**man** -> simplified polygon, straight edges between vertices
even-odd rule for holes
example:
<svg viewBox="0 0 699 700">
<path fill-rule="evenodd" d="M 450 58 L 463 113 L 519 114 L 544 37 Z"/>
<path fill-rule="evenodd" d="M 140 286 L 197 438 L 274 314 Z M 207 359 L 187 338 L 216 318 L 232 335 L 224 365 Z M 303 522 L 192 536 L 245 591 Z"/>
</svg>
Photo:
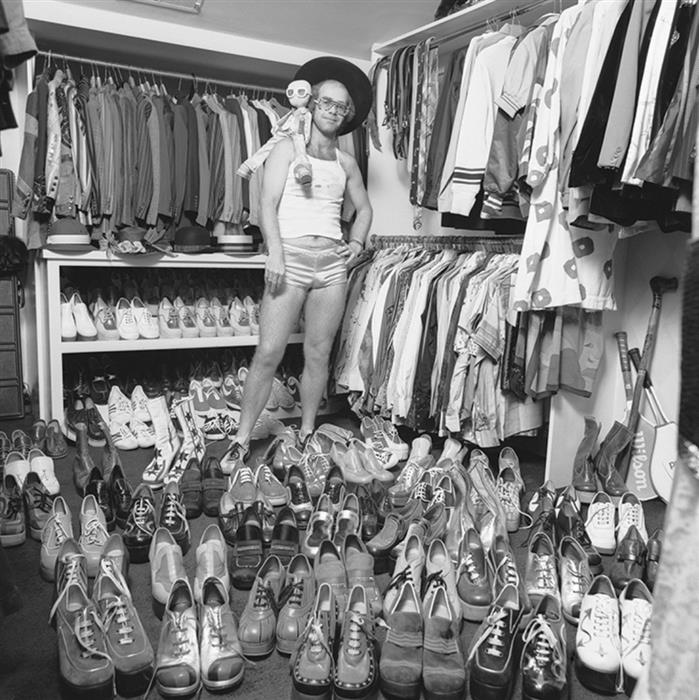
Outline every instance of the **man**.
<svg viewBox="0 0 699 700">
<path fill-rule="evenodd" d="M 356 160 L 338 149 L 338 135 L 350 132 L 365 120 L 371 105 L 371 84 L 360 69 L 345 60 L 333 57 L 322 57 L 309 62 L 299 69 L 294 80 L 307 80 L 313 87 L 311 133 L 306 149 L 314 172 L 311 187 L 300 186 L 293 177 L 294 149 L 291 138 L 278 143 L 266 160 L 261 197 L 261 226 L 268 252 L 265 271 L 265 289 L 260 312 L 260 341 L 246 378 L 238 432 L 223 460 L 235 463 L 247 454 L 251 432 L 270 395 L 273 378 L 302 309 L 305 313 L 304 365 L 300 388 L 302 415 L 299 437 L 302 441 L 313 432 L 317 413 L 327 381 L 330 351 L 344 310 L 348 266 L 363 249 L 372 218 L 372 211 Z M 347 244 L 342 239 L 340 215 L 346 193 L 357 210 Z"/>
</svg>

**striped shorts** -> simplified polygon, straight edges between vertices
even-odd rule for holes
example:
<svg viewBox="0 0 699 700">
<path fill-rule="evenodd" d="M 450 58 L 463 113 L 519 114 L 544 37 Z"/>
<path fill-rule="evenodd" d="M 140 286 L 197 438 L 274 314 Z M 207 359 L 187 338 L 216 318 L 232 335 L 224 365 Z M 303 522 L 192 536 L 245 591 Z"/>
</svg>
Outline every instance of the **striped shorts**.
<svg viewBox="0 0 699 700">
<path fill-rule="evenodd" d="M 347 283 L 347 269 L 346 260 L 338 251 L 343 244 L 341 240 L 329 247 L 319 248 L 313 248 L 292 243 L 282 241 L 285 265 L 285 283 L 306 290 L 323 288 Z"/>
</svg>

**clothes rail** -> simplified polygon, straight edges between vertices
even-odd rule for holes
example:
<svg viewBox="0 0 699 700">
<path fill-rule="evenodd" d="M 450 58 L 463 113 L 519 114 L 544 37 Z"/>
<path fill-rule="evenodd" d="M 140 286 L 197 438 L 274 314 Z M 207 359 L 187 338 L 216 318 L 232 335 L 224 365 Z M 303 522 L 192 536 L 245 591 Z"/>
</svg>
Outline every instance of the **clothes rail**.
<svg viewBox="0 0 699 700">
<path fill-rule="evenodd" d="M 184 73 L 146 68 L 133 65 L 109 62 L 62 54 L 50 51 L 39 51 L 37 55 L 47 60 L 49 63 L 54 60 L 62 60 L 66 62 L 73 62 L 95 67 L 99 66 L 105 68 L 145 75 L 146 77 L 150 74 L 154 76 L 190 80 L 200 83 L 233 87 L 241 89 L 280 94 L 285 94 L 284 90 L 280 88 L 206 78 L 192 73 Z"/>
<path fill-rule="evenodd" d="M 522 236 L 500 236 L 496 237 L 470 236 L 424 236 L 408 235 L 386 236 L 373 235 L 370 239 L 372 247 L 379 249 L 389 248 L 404 245 L 420 246 L 428 250 L 452 249 L 465 252 L 480 250 L 493 253 L 521 253 L 522 241 Z"/>
</svg>

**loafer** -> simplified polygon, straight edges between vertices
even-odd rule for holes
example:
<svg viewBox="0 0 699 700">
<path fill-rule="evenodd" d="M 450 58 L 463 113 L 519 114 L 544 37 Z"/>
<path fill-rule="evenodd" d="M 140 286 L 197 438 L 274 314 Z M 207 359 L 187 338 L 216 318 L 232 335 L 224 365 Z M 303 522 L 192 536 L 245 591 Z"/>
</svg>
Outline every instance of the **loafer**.
<svg viewBox="0 0 699 700">
<path fill-rule="evenodd" d="M 299 553 L 291 561 L 288 566 L 285 582 L 279 601 L 280 608 L 276 628 L 276 647 L 278 652 L 288 655 L 293 652 L 298 639 L 306 627 L 307 622 L 312 610 L 316 589 L 312 566 L 306 555 Z"/>
<path fill-rule="evenodd" d="M 248 507 L 245 511 L 242 521 L 237 530 L 231 561 L 231 577 L 233 585 L 239 589 L 248 590 L 252 587 L 263 559 L 262 526 L 253 507 Z"/>
<path fill-rule="evenodd" d="M 245 607 L 241 615 L 238 632 L 242 650 L 245 655 L 254 657 L 265 656 L 273 651 L 276 640 L 276 606 L 282 588 L 284 577 L 284 568 L 276 555 L 270 555 L 264 561 L 253 584 Z"/>
<path fill-rule="evenodd" d="M 201 536 L 199 544 L 196 549 L 196 571 L 194 580 L 193 591 L 195 599 L 198 603 L 202 603 L 202 590 L 205 581 L 212 577 L 221 582 L 227 592 L 230 587 L 230 578 L 228 570 L 227 551 L 226 543 L 220 528 L 215 524 L 210 524 L 205 529 Z"/>
<path fill-rule="evenodd" d="M 302 697 L 328 698 L 332 692 L 335 641 L 337 621 L 337 604 L 334 598 L 332 587 L 328 583 L 318 584 L 316 596 L 308 623 L 299 638 L 291 660 L 291 672 L 294 691 Z"/>
<path fill-rule="evenodd" d="M 183 473 L 180 483 L 180 491 L 187 519 L 196 519 L 201 515 L 203 508 L 203 495 L 202 472 L 198 458 L 194 456 L 190 458 Z"/>
<path fill-rule="evenodd" d="M 423 621 L 422 608 L 418 595 L 412 582 L 405 580 L 387 617 L 388 630 L 382 650 L 380 662 L 380 684 L 383 695 L 417 700 L 420 696 L 423 662 Z"/>
<path fill-rule="evenodd" d="M 203 509 L 205 514 L 212 517 L 218 515 L 221 498 L 226 490 L 226 481 L 218 459 L 210 455 L 205 461 L 202 472 L 202 481 Z"/>
<path fill-rule="evenodd" d="M 357 534 L 348 534 L 343 542 L 342 556 L 347 576 L 347 583 L 350 590 L 356 586 L 362 586 L 366 592 L 366 596 L 374 616 L 380 615 L 382 608 L 382 599 L 380 591 L 375 579 L 373 567 L 373 557 L 369 554 L 365 545 Z"/>
<path fill-rule="evenodd" d="M 643 580 L 651 592 L 653 591 L 657 576 L 658 569 L 661 556 L 664 532 L 661 528 L 653 532 L 648 540 L 647 545 L 646 565 Z"/>
<path fill-rule="evenodd" d="M 235 617 L 230 607 L 228 585 L 216 576 L 209 576 L 202 583 L 199 611 L 201 678 L 206 689 L 212 693 L 229 691 L 238 685 L 244 678 L 245 662 L 238 636 L 238 628 Z"/>
<path fill-rule="evenodd" d="M 314 574 L 318 587 L 323 583 L 329 584 L 333 590 L 333 594 L 338 606 L 338 613 L 341 622 L 347 598 L 347 576 L 343 560 L 339 551 L 331 540 L 324 540 L 321 544 L 314 562 Z"/>
<path fill-rule="evenodd" d="M 139 484 L 133 495 L 131 507 L 123 535 L 124 542 L 129 552 L 130 560 L 135 563 L 142 563 L 147 561 L 150 546 L 156 527 L 155 500 L 152 490 L 147 484 Z"/>
<path fill-rule="evenodd" d="M 150 547 L 149 556 L 151 572 L 151 586 L 154 612 L 158 618 L 162 618 L 172 587 L 177 579 L 186 579 L 186 573 L 183 560 L 182 552 L 170 532 L 164 527 L 159 527 L 154 534 Z"/>
<path fill-rule="evenodd" d="M 287 566 L 291 560 L 299 551 L 299 533 L 293 511 L 288 507 L 283 507 L 277 514 L 271 540 L 271 544 L 269 554 L 277 556 L 281 562 L 283 566 Z"/>
</svg>

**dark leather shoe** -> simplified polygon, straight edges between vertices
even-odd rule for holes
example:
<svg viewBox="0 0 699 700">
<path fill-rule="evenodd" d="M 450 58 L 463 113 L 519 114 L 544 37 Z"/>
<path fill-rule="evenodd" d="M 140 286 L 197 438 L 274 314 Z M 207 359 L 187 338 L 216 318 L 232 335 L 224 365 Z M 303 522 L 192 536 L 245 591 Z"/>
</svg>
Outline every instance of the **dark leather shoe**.
<svg viewBox="0 0 699 700">
<path fill-rule="evenodd" d="M 522 680 L 522 698 L 529 700 L 561 700 L 568 697 L 567 681 L 566 633 L 559 600 L 546 594 L 540 600 L 524 633 L 524 645 L 521 658 Z"/>
<path fill-rule="evenodd" d="M 121 464 L 116 464 L 109 475 L 107 484 L 108 483 L 112 506 L 115 515 L 116 523 L 120 528 L 124 529 L 130 512 L 133 491 L 131 486 L 124 474 Z"/>
<path fill-rule="evenodd" d="M 226 481 L 218 459 L 213 456 L 209 456 L 206 460 L 203 467 L 202 474 L 203 509 L 205 514 L 211 516 L 216 516 L 219 512 L 219 504 L 222 496 L 226 490 Z"/>
<path fill-rule="evenodd" d="M 68 453 L 68 448 L 63 433 L 57 420 L 53 419 L 47 424 L 46 439 L 46 446 L 45 453 L 49 456 L 55 459 L 65 457 Z"/>
<path fill-rule="evenodd" d="M 285 482 L 287 490 L 289 506 L 294 513 L 298 527 L 305 530 L 309 521 L 313 508 L 313 504 L 309 494 L 305 478 L 302 470 L 297 465 L 292 465 L 288 470 Z"/>
<path fill-rule="evenodd" d="M 156 528 L 155 498 L 151 489 L 147 484 L 142 484 L 137 487 L 133 495 L 131 508 L 123 535 L 124 542 L 129 552 L 131 562 L 137 563 L 147 562 L 150 545 Z"/>
<path fill-rule="evenodd" d="M 32 446 L 41 450 L 44 451 L 46 446 L 46 434 L 47 426 L 45 421 L 41 419 L 37 419 L 33 424 L 31 428 L 30 435 Z"/>
<path fill-rule="evenodd" d="M 195 455 L 189 461 L 183 473 L 180 483 L 180 491 L 187 518 L 194 519 L 200 516 L 202 512 L 203 502 L 202 474 L 199 461 Z"/>
<path fill-rule="evenodd" d="M 84 401 L 85 414 L 87 421 L 88 437 L 91 443 L 97 446 L 103 446 L 105 441 L 105 430 L 108 430 L 105 423 L 100 414 L 92 398 L 86 397 Z"/>
<path fill-rule="evenodd" d="M 253 507 L 248 507 L 245 512 L 241 523 L 237 531 L 231 559 L 231 579 L 235 587 L 244 590 L 249 590 L 253 584 L 263 560 L 262 526 Z"/>
<path fill-rule="evenodd" d="M 584 550 L 588 558 L 591 573 L 595 576 L 601 574 L 603 569 L 601 557 L 599 553 L 592 543 L 586 530 L 584 522 L 580 513 L 571 501 L 564 501 L 561 506 L 556 519 L 557 530 L 559 541 L 565 536 L 570 536 L 577 540 Z"/>
<path fill-rule="evenodd" d="M 92 470 L 87 484 L 85 488 L 85 495 L 93 494 L 98 504 L 104 513 L 108 531 L 113 531 L 115 527 L 116 523 L 114 510 L 112 506 L 109 489 L 106 482 L 103 478 L 102 473 L 96 465 Z"/>
<path fill-rule="evenodd" d="M 261 525 L 262 531 L 262 537 L 263 547 L 267 548 L 271 545 L 274 526 L 275 524 L 275 513 L 273 508 L 262 501 L 258 500 L 253 502 L 250 507 L 254 510 Z"/>
<path fill-rule="evenodd" d="M 363 485 L 358 485 L 356 489 L 356 494 L 359 501 L 361 521 L 362 525 L 361 534 L 363 540 L 367 541 L 373 538 L 379 530 L 378 519 L 378 514 L 376 509 L 376 505 L 367 488 Z"/>
<path fill-rule="evenodd" d="M 73 465 L 73 479 L 78 495 L 84 496 L 86 485 L 95 466 L 89 451 L 87 424 L 78 422 L 75 426 L 76 436 L 76 453 Z"/>
<path fill-rule="evenodd" d="M 646 565 L 644 575 L 644 581 L 652 593 L 656 581 L 658 569 L 661 557 L 664 532 L 662 529 L 657 529 L 649 538 L 647 544 L 647 548 Z"/>
<path fill-rule="evenodd" d="M 366 543 L 368 551 L 376 558 L 386 557 L 391 550 L 405 537 L 408 525 L 407 521 L 397 513 L 391 513 L 386 516 L 384 524 L 381 530 L 370 541 Z"/>
<path fill-rule="evenodd" d="M 236 539 L 236 535 L 238 528 L 242 522 L 246 509 L 245 505 L 241 503 L 235 503 L 231 509 L 219 512 L 218 523 L 226 541 L 229 546 L 234 546 Z"/>
<path fill-rule="evenodd" d="M 486 617 L 492 601 L 492 587 L 483 547 L 477 531 L 473 528 L 469 528 L 464 535 L 459 550 L 459 565 L 456 576 L 457 584 L 457 591 L 461 605 L 461 611 L 464 619 L 476 622 L 480 622 Z"/>
<path fill-rule="evenodd" d="M 323 493 L 329 495 L 333 512 L 336 513 L 341 509 L 346 489 L 345 480 L 341 469 L 335 464 L 328 472 L 323 490 Z"/>
<path fill-rule="evenodd" d="M 642 578 L 646 552 L 646 546 L 642 536 L 634 524 L 632 525 L 623 539 L 618 543 L 615 556 L 615 561 L 612 565 L 610 572 L 610 578 L 617 592 L 621 591 L 629 581 L 635 578 Z"/>
<path fill-rule="evenodd" d="M 299 533 L 293 511 L 288 506 L 282 508 L 277 514 L 272 534 L 271 544 L 269 554 L 277 556 L 281 562 L 283 566 L 289 565 L 290 561 L 299 551 Z"/>
<path fill-rule="evenodd" d="M 175 541 L 181 548 L 182 554 L 186 554 L 190 546 L 191 542 L 190 530 L 189 525 L 177 482 L 168 482 L 163 489 L 158 525 L 167 529 L 170 533 Z"/>
</svg>

